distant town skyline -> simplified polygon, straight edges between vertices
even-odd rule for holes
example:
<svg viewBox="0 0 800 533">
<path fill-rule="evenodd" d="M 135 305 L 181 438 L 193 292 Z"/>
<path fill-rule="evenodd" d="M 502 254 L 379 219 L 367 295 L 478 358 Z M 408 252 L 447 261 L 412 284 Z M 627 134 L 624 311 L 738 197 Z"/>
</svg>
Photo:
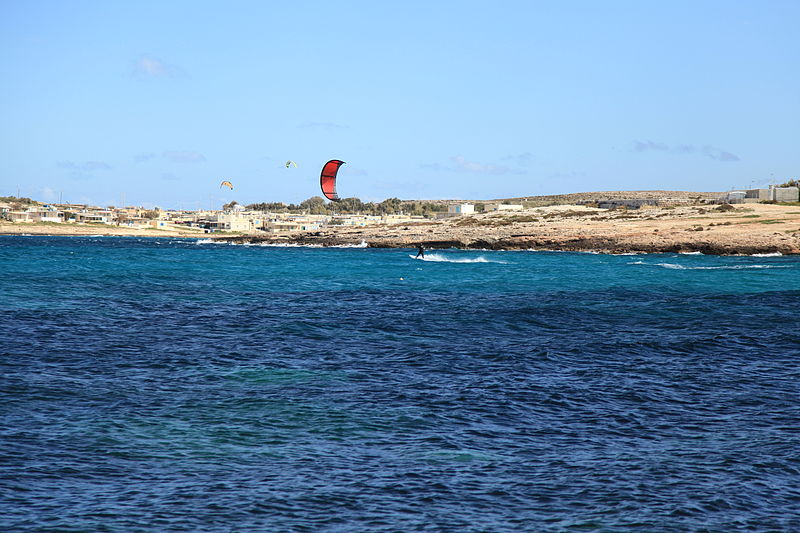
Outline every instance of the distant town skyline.
<svg viewBox="0 0 800 533">
<path fill-rule="evenodd" d="M 389 199 L 490 199 L 602 190 L 677 190 L 720 191 L 779 183 L 800 175 L 800 45 L 795 32 L 800 2 L 774 0 L 756 3 L 715 1 L 654 3 L 628 1 L 594 2 L 410 2 L 399 5 L 365 2 L 271 4 L 262 2 L 200 3 L 179 0 L 167 3 L 11 1 L 0 4 L 0 117 L 0 196 L 19 194 L 42 201 L 193 209 L 219 207 L 222 203 L 299 202 L 319 194 L 319 170 L 328 159 L 341 158 L 339 195 L 370 201 Z M 233 183 L 233 191 L 218 187 L 224 179 Z"/>
</svg>

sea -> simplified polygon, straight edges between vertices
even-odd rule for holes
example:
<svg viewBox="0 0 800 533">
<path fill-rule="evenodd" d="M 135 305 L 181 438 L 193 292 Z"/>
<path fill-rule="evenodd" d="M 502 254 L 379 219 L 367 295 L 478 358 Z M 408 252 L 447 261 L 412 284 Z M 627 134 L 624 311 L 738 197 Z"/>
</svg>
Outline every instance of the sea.
<svg viewBox="0 0 800 533">
<path fill-rule="evenodd" d="M 798 532 L 800 522 L 800 258 L 788 256 L 616 255 L 530 251 L 433 250 L 417 260 L 415 249 L 329 248 L 231 245 L 202 239 L 0 236 L 0 532 L 26 532 Z"/>
</svg>

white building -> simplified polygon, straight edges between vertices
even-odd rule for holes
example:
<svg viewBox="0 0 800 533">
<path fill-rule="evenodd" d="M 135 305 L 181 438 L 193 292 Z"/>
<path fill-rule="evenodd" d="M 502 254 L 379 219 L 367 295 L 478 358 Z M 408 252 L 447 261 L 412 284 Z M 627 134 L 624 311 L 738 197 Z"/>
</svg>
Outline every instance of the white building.
<svg viewBox="0 0 800 533">
<path fill-rule="evenodd" d="M 108 224 L 112 223 L 113 217 L 113 213 L 108 210 L 97 210 L 95 211 L 88 211 L 78 212 L 74 215 L 76 223 L 97 223 Z"/>
<path fill-rule="evenodd" d="M 741 203 L 745 201 L 746 195 L 746 191 L 730 191 L 725 195 L 724 201 L 731 203 Z"/>
<path fill-rule="evenodd" d="M 452 204 L 448 205 L 448 215 L 456 215 L 471 214 L 475 212 L 473 204 L 467 203 L 462 203 L 458 204 Z"/>
<path fill-rule="evenodd" d="M 492 203 L 486 203 L 486 212 L 495 211 L 507 211 L 522 210 L 523 206 L 519 204 L 514 204 Z"/>
</svg>

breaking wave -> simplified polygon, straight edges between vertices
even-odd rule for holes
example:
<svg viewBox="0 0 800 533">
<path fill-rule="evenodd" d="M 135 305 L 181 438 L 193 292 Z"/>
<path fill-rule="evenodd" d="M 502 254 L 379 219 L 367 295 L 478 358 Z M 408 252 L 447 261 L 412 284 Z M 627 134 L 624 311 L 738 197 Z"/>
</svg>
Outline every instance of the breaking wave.
<svg viewBox="0 0 800 533">
<path fill-rule="evenodd" d="M 332 248 L 365 248 L 369 247 L 369 244 L 364 240 L 362 240 L 361 243 L 355 244 L 345 244 L 329 246 Z"/>
<path fill-rule="evenodd" d="M 409 255 L 410 258 L 428 262 L 464 263 L 489 263 L 508 264 L 504 261 L 491 259 L 487 259 L 483 256 L 473 257 L 457 257 L 434 253 L 429 253 L 422 257 L 418 257 L 413 254 Z"/>
<path fill-rule="evenodd" d="M 632 265 L 639 265 L 654 266 L 676 270 L 732 270 L 755 269 L 789 268 L 794 268 L 790 265 L 762 265 L 758 264 L 748 265 L 733 265 L 711 266 L 688 266 L 671 263 L 649 263 L 642 261 L 636 261 L 627 264 Z"/>
<path fill-rule="evenodd" d="M 318 244 L 310 244 L 290 243 L 261 243 L 257 245 L 263 247 L 288 248 L 323 248 L 323 246 Z"/>
</svg>

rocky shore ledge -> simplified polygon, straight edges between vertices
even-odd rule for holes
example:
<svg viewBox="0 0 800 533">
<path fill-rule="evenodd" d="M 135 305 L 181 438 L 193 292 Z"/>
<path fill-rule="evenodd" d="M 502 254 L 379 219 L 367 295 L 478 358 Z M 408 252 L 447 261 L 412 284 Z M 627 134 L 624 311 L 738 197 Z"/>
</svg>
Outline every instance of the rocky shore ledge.
<svg viewBox="0 0 800 533">
<path fill-rule="evenodd" d="M 673 207 L 644 207 L 640 209 L 601 209 L 583 206 L 556 206 L 527 209 L 523 211 L 476 214 L 417 223 L 360 227 L 329 227 L 322 231 L 277 236 L 249 235 L 215 237 L 233 243 L 310 245 L 325 246 L 364 246 L 380 248 L 403 248 L 424 245 L 427 249 L 448 248 L 506 250 L 528 249 L 614 253 L 645 252 L 698 252 L 723 255 L 782 254 L 800 254 L 800 205 L 741 204 L 736 206 L 705 205 Z"/>
</svg>

